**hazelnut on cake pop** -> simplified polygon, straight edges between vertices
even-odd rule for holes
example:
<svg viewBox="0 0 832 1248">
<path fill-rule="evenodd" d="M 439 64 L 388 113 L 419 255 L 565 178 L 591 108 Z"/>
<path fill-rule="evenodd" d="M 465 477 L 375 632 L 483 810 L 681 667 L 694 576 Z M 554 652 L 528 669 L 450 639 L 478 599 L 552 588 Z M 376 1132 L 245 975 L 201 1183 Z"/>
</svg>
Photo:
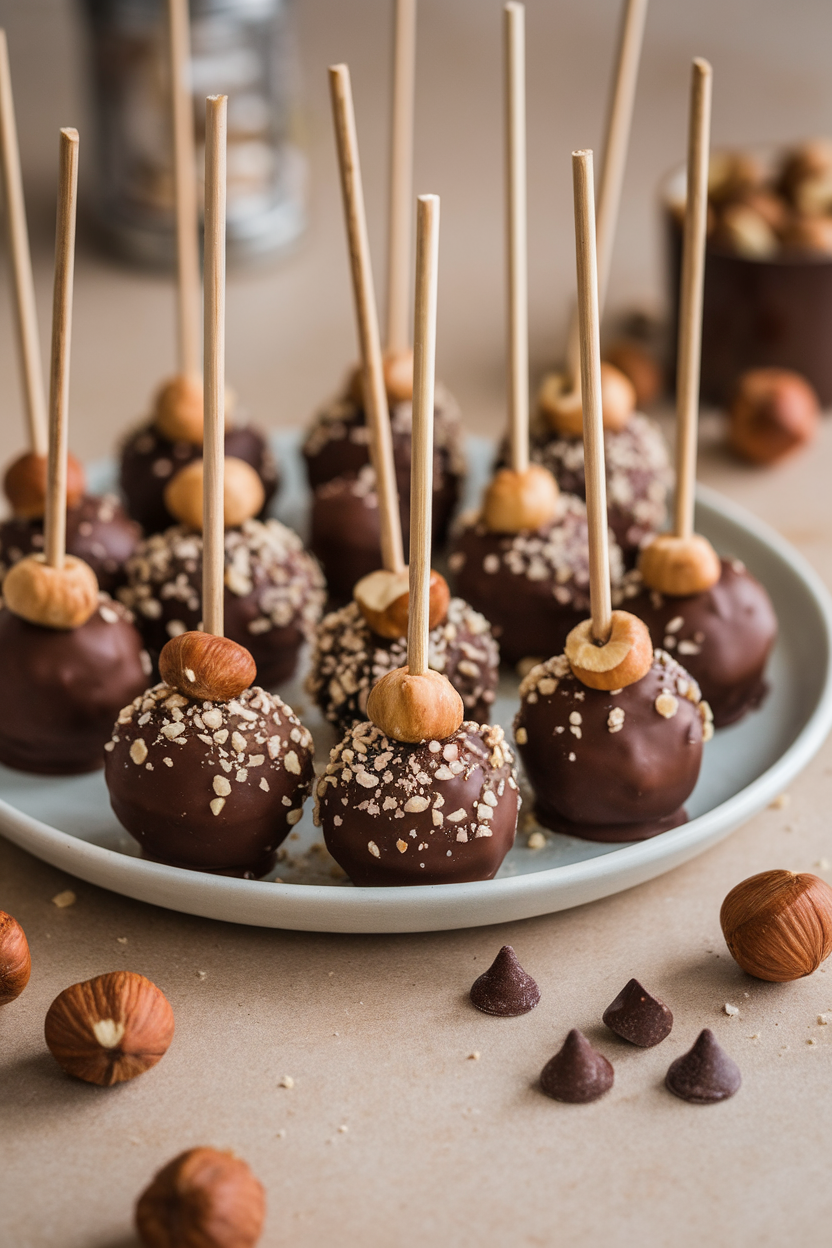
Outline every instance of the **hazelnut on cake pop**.
<svg viewBox="0 0 832 1248">
<path fill-rule="evenodd" d="M 766 692 L 765 667 L 777 635 L 777 620 L 768 593 L 739 560 L 718 556 L 708 539 L 694 532 L 694 517 L 702 311 L 707 217 L 707 189 L 710 107 L 710 67 L 704 62 L 694 61 L 688 160 L 688 194 L 685 219 L 679 325 L 677 400 L 677 453 L 676 490 L 672 532 L 656 536 L 641 552 L 639 566 L 644 589 L 626 605 L 646 623 L 654 644 L 677 655 L 698 683 L 713 712 L 715 728 L 735 722 L 760 703 Z"/>
<path fill-rule="evenodd" d="M 601 367 L 601 383 L 609 523 L 630 567 L 642 542 L 663 525 L 666 515 L 666 496 L 672 480 L 666 445 L 658 426 L 636 410 L 636 393 L 631 380 L 619 369 L 605 360 Z M 625 0 L 614 79 L 612 87 L 600 179 L 597 225 L 599 296 L 602 315 L 606 299 L 629 140 L 648 0 Z M 551 471 L 563 492 L 585 498 L 579 347 L 577 321 L 573 314 L 568 335 L 565 371 L 547 374 L 538 393 L 538 409 L 532 429 L 531 458 Z"/>
<path fill-rule="evenodd" d="M 6 468 L 4 488 L 13 515 L 0 524 L 0 580 L 12 565 L 27 555 L 44 552 L 43 520 L 46 506 L 48 441 L 46 396 L 42 371 L 41 354 L 6 35 L 0 29 L 0 148 L 14 298 L 15 316 L 30 447 Z M 101 589 L 111 593 L 123 580 L 123 566 L 139 540 L 139 528 L 130 521 L 114 497 L 87 496 L 82 465 L 68 454 L 66 489 L 66 550 L 92 566 Z"/>
<path fill-rule="evenodd" d="M 130 515 L 150 534 L 165 530 L 174 520 L 165 503 L 165 487 L 179 468 L 203 456 L 203 386 L 200 374 L 199 310 L 200 304 L 199 222 L 192 99 L 189 73 L 190 41 L 187 0 L 167 0 L 176 224 L 178 373 L 161 384 L 154 398 L 151 417 L 128 435 L 121 449 L 119 483 Z M 244 414 L 235 410 L 225 434 L 225 453 L 250 464 L 262 480 L 265 507 L 277 491 L 278 468 L 263 433 L 245 421 Z M 227 416 L 232 416 L 232 394 L 226 395 Z"/>
<path fill-rule="evenodd" d="M 409 579 L 404 557 L 391 433 L 384 396 L 382 356 L 375 308 L 349 72 L 345 67 L 332 96 L 361 351 L 372 402 L 368 405 L 370 445 L 380 489 L 375 493 L 373 512 L 381 548 L 381 568 L 373 548 L 366 552 L 374 560 L 352 587 L 353 602 L 327 616 L 319 628 L 308 683 L 309 691 L 328 719 L 341 729 L 366 718 L 369 690 L 382 675 L 405 664 L 408 621 Z M 467 718 L 487 722 L 498 676 L 498 652 L 486 620 L 460 599 L 452 599 L 444 578 L 431 571 L 429 630 L 429 667 L 443 672 L 462 696 Z"/>
<path fill-rule="evenodd" d="M 106 748 L 106 779 L 114 812 L 149 857 L 191 869 L 248 876 L 261 876 L 274 864 L 277 848 L 300 818 L 314 776 L 311 736 L 281 699 L 251 684 L 257 670 L 251 653 L 223 635 L 224 530 L 223 521 L 224 288 L 225 266 L 225 169 L 227 96 L 206 100 L 205 420 L 204 558 L 202 588 L 204 632 L 189 631 L 169 640 L 160 657 L 161 683 L 139 695 L 121 711 Z"/>
<path fill-rule="evenodd" d="M 346 380 L 342 392 L 316 414 L 302 447 L 309 481 L 314 493 L 311 547 L 322 561 L 333 598 L 348 600 L 357 579 L 380 566 L 380 543 L 371 450 L 373 407 L 379 401 L 369 387 L 364 359 Z M 412 186 L 416 33 L 416 0 L 395 0 L 395 31 L 389 196 L 386 309 L 386 348 L 383 358 L 384 402 L 390 417 L 395 476 L 401 507 L 401 525 L 408 540 L 413 378 L 413 355 L 410 339 L 410 280 L 412 245 Z M 434 542 L 443 544 L 460 492 L 465 467 L 461 418 L 457 403 L 444 387 L 436 386 L 434 406 L 434 488 L 432 521 Z"/>
<path fill-rule="evenodd" d="M 529 462 L 529 430 L 525 145 L 525 83 L 522 6 L 506 7 L 506 68 L 507 149 L 506 153 L 509 347 L 508 390 L 510 452 L 508 466 L 498 469 L 485 492 L 480 513 L 461 519 L 449 563 L 459 593 L 489 620 L 498 639 L 502 657 L 509 662 L 544 658 L 561 649 L 569 631 L 584 617 L 589 605 L 589 573 L 585 503 L 575 497 L 561 494 L 552 474 L 540 465 Z M 611 546 L 615 580 L 623 574 L 623 563 L 616 543 Z"/>
<path fill-rule="evenodd" d="M 327 848 L 354 884 L 368 886 L 450 883 L 492 878 L 515 839 L 519 798 L 512 753 L 500 728 L 465 721 L 462 700 L 445 676 L 428 668 L 431 532 L 430 519 L 439 200 L 433 195 L 418 199 L 417 230 L 414 418 L 413 433 L 407 665 L 387 673 L 371 690 L 368 705 L 369 722 L 356 723 L 333 750 L 317 786 L 316 821 L 323 827 Z M 345 66 L 330 69 L 332 89 L 344 93 L 347 87 Z"/>
<path fill-rule="evenodd" d="M 78 132 L 67 129 L 60 134 L 60 169 L 54 295 L 44 554 L 24 556 L 5 576 L 0 614 L 0 679 L 4 693 L 4 713 L 0 727 L 0 763 L 39 774 L 72 774 L 93 771 L 103 764 L 103 747 L 118 709 L 145 686 L 147 658 L 128 611 L 100 592 L 95 573 L 88 564 L 66 552 L 67 427 L 78 149 Z"/>
<path fill-rule="evenodd" d="M 591 152 L 573 152 L 584 434 L 587 469 L 587 501 L 590 532 L 591 617 L 571 631 L 563 653 L 532 669 L 521 685 L 521 705 L 514 724 L 516 742 L 536 798 L 535 811 L 540 822 L 554 830 L 594 841 L 631 841 L 645 839 L 685 822 L 684 803 L 693 789 L 699 773 L 703 741 L 710 733 L 709 712 L 693 679 L 673 658 L 661 651 L 654 652 L 646 627 L 635 615 L 611 609 L 606 528 L 592 158 Z"/>
</svg>

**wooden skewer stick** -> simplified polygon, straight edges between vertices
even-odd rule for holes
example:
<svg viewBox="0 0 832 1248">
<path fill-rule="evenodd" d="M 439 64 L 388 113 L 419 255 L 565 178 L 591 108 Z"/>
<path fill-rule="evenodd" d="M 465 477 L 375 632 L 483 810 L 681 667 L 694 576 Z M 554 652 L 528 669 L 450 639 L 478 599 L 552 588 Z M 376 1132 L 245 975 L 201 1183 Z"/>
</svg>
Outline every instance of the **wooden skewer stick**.
<svg viewBox="0 0 832 1248">
<path fill-rule="evenodd" d="M 349 248 L 363 375 L 364 400 L 371 439 L 371 455 L 376 477 L 380 516 L 382 558 L 384 569 L 399 572 L 405 570 L 391 434 L 372 272 L 349 68 L 342 64 L 329 67 L 330 86 Z"/>
<path fill-rule="evenodd" d="M 225 562 L 224 509 L 225 341 L 226 199 L 227 95 L 209 96 L 206 101 L 205 186 L 204 384 L 203 573 L 203 630 L 222 637 L 224 629 L 224 566 Z"/>
<path fill-rule="evenodd" d="M 613 249 L 624 177 L 647 10 L 649 0 L 627 0 L 621 24 L 616 61 L 616 68 L 608 115 L 601 170 L 596 224 L 599 298 L 599 308 L 602 316 L 605 305 L 611 268 Z M 577 320 L 577 314 L 572 318 L 567 354 L 569 373 L 574 385 L 580 368 Z"/>
<path fill-rule="evenodd" d="M 693 532 L 697 447 L 703 295 L 706 239 L 709 150 L 712 83 L 712 69 L 707 61 L 697 58 L 692 64 L 687 173 L 687 194 L 684 230 L 678 337 L 676 471 L 676 484 L 674 514 L 674 534 L 679 537 L 689 537 Z"/>
<path fill-rule="evenodd" d="M 16 306 L 16 318 L 23 376 L 30 445 L 35 455 L 46 456 L 48 449 L 47 406 L 38 329 L 32 269 L 24 200 L 6 32 L 0 29 L 0 151 L 6 200 L 7 220 Z"/>
<path fill-rule="evenodd" d="M 171 92 L 173 136 L 177 263 L 177 318 L 179 371 L 183 375 L 197 379 L 199 372 L 199 322 L 200 274 L 197 195 L 196 190 L 197 177 L 195 151 L 193 109 L 190 76 L 190 48 L 188 0 L 168 0 Z"/>
<path fill-rule="evenodd" d="M 513 0 L 504 7 L 504 21 L 506 160 L 508 291 L 509 426 L 511 467 L 519 473 L 528 470 L 529 385 L 528 380 L 528 310 L 526 177 L 525 58 L 525 7 Z"/>
<path fill-rule="evenodd" d="M 390 167 L 386 345 L 389 352 L 403 352 L 410 346 L 409 317 L 413 160 L 416 31 L 416 0 L 396 0 L 392 125 Z"/>
<path fill-rule="evenodd" d="M 572 156 L 576 243 L 578 307 L 586 494 L 589 544 L 590 593 L 592 632 L 596 641 L 604 643 L 608 640 L 611 627 L 611 600 L 601 387 L 599 310 L 593 165 L 592 151 L 575 151 Z"/>
<path fill-rule="evenodd" d="M 437 195 L 423 195 L 417 199 L 417 239 L 414 332 L 414 380 L 411 478 L 408 643 L 408 668 L 410 675 L 423 675 L 428 669 L 430 576 L 431 572 L 434 404 L 440 202 Z"/>
</svg>

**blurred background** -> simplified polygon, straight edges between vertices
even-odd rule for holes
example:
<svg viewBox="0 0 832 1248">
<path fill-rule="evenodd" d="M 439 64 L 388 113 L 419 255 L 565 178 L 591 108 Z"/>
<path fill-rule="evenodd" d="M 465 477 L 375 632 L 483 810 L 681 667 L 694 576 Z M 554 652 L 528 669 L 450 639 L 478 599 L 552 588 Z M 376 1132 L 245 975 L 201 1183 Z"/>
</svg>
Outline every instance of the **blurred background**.
<svg viewBox="0 0 832 1248">
<path fill-rule="evenodd" d="M 348 61 L 352 72 L 377 285 L 381 296 L 385 240 L 393 0 L 209 0 L 204 9 L 259 10 L 279 21 L 282 73 L 272 105 L 280 111 L 280 134 L 292 149 L 291 211 L 274 233 L 292 242 L 277 255 L 250 254 L 229 273 L 227 372 L 253 419 L 268 427 L 300 426 L 337 385 L 357 353 L 325 70 L 331 61 Z M 48 343 L 58 127 L 75 124 L 81 132 L 81 186 L 86 210 L 76 273 L 71 410 L 72 444 L 82 459 L 105 455 L 124 429 L 147 413 L 151 392 L 174 367 L 174 301 L 172 276 L 113 258 L 95 221 L 96 161 L 92 13 L 107 8 L 96 0 L 0 0 L 0 21 L 8 33 L 43 338 Z M 651 0 L 608 304 L 608 320 L 634 308 L 665 315 L 664 239 L 657 205 L 661 177 L 683 158 L 690 58 L 705 55 L 714 66 L 713 145 L 778 144 L 832 131 L 832 9 L 827 0 L 802 0 L 794 6 L 771 0 Z M 497 433 L 504 415 L 504 274 L 501 97 L 501 0 L 419 0 L 415 188 L 442 195 L 439 369 L 458 397 L 471 431 Z M 560 356 L 575 279 L 569 152 L 575 147 L 600 146 L 620 9 L 619 0 L 527 0 L 528 75 L 530 312 L 532 367 L 536 375 Z M 24 428 L 5 247 L 0 248 L 0 362 L 3 456 L 7 459 L 22 443 Z M 126 0 L 121 6 L 139 24 L 159 6 L 154 0 Z"/>
</svg>

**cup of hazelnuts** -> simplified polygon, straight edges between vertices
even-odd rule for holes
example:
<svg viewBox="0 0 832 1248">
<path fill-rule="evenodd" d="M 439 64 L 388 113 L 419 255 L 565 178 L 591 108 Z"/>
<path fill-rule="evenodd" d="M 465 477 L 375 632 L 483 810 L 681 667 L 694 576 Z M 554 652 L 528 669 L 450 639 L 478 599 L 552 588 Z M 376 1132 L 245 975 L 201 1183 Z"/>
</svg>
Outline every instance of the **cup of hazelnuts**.
<svg viewBox="0 0 832 1248">
<path fill-rule="evenodd" d="M 716 151 L 712 154 L 709 180 L 708 235 L 703 313 L 701 399 L 727 407 L 734 399 L 744 372 L 763 369 L 787 373 L 785 377 L 769 377 L 767 385 L 784 408 L 789 446 L 794 440 L 794 411 L 799 407 L 797 444 L 810 440 L 819 406 L 832 404 L 832 257 L 832 138 L 808 140 L 785 150 Z M 668 239 L 671 308 L 679 307 L 682 231 L 685 207 L 685 174 L 683 168 L 669 175 L 661 191 Z M 750 459 L 768 463 L 777 457 L 763 435 L 752 440 Z M 806 395 L 790 382 L 796 373 L 805 380 L 811 400 L 806 408 Z M 671 343 L 676 344 L 676 325 L 672 326 Z M 747 429 L 739 435 L 747 441 Z"/>
</svg>

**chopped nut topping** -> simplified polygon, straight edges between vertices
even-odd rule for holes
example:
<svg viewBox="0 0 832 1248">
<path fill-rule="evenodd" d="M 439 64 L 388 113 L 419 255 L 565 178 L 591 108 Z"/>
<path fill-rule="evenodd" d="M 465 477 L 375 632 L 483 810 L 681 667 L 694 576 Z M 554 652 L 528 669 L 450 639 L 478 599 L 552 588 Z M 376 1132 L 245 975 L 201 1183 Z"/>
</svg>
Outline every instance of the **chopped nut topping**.
<svg viewBox="0 0 832 1248">
<path fill-rule="evenodd" d="M 677 714 L 679 706 L 678 700 L 673 694 L 664 689 L 656 698 L 654 703 L 656 711 L 662 716 L 667 719 L 673 718 Z"/>
</svg>

